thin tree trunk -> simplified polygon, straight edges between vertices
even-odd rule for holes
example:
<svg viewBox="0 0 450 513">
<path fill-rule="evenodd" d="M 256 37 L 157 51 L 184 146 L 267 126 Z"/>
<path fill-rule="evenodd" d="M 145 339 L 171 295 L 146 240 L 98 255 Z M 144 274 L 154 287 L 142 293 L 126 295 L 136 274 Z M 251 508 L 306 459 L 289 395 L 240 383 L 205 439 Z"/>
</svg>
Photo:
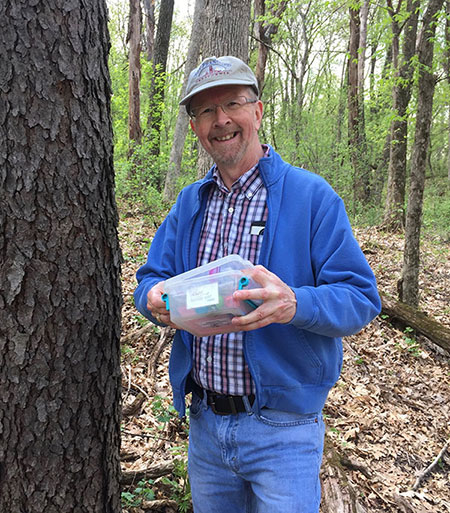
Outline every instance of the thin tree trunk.
<svg viewBox="0 0 450 513">
<path fill-rule="evenodd" d="M 129 107 L 128 126 L 130 145 L 129 154 L 133 154 L 133 145 L 141 143 L 142 134 L 140 120 L 140 89 L 141 67 L 140 61 L 141 45 L 141 35 L 142 15 L 141 11 L 140 0 L 130 0 L 129 4 L 130 10 L 129 29 L 128 33 L 129 49 Z"/>
<path fill-rule="evenodd" d="M 419 298 L 420 235 L 426 163 L 430 139 L 430 132 L 435 84 L 435 78 L 432 71 L 434 48 L 434 38 L 436 30 L 435 16 L 442 7 L 444 0 L 430 0 L 427 10 L 424 16 L 422 30 L 418 45 L 419 68 L 418 101 L 415 136 L 411 166 L 411 177 L 406 222 L 404 260 L 400 285 L 400 300 L 411 306 L 418 306 Z"/>
<path fill-rule="evenodd" d="M 176 187 L 177 181 L 181 174 L 181 165 L 184 145 L 189 126 L 189 118 L 185 106 L 180 106 L 177 118 L 167 174 L 166 176 L 164 190 L 164 199 L 171 202 L 175 200 L 177 190 Z M 196 0 L 194 12 L 192 29 L 185 68 L 185 74 L 182 89 L 182 95 L 184 93 L 189 75 L 195 67 L 197 63 L 202 38 L 204 34 L 203 27 L 203 13 L 205 5 L 205 0 Z"/>
<path fill-rule="evenodd" d="M 312 45 L 307 28 L 307 21 L 309 10 L 311 6 L 311 2 L 309 2 L 305 7 L 305 13 L 299 8 L 299 16 L 304 49 L 301 56 L 298 76 L 295 78 L 296 94 L 296 99 L 293 116 L 295 121 L 294 125 L 295 141 L 295 145 L 296 149 L 300 145 L 302 130 L 302 114 L 304 103 L 305 77 L 307 72 L 307 68 L 310 56 Z M 295 163 L 295 155 L 292 156 Z"/>
<path fill-rule="evenodd" d="M 447 81 L 450 87 L 450 1 L 448 0 L 446 2 L 446 17 L 445 38 L 447 46 L 445 62 L 445 70 L 447 77 Z M 447 173 L 448 179 L 450 182 L 450 101 L 448 101 L 448 138 L 447 164 Z"/>
<path fill-rule="evenodd" d="M 359 57 L 358 62 L 358 86 L 360 97 L 363 101 L 364 98 L 365 82 L 365 60 L 367 41 L 367 26 L 368 16 L 369 12 L 370 0 L 364 0 L 363 4 L 361 8 L 360 25 Z"/>
<path fill-rule="evenodd" d="M 254 3 L 255 17 L 257 20 L 255 24 L 255 30 L 258 40 L 258 52 L 256 69 L 255 74 L 258 84 L 260 95 L 264 86 L 265 72 L 268 54 L 268 44 L 270 43 L 270 39 L 266 37 L 266 24 L 258 19 L 260 17 L 265 15 L 265 0 L 255 0 Z"/>
<path fill-rule="evenodd" d="M 360 40 L 360 7 L 355 5 L 350 7 L 350 28 L 349 51 L 348 76 L 348 118 L 349 148 L 353 170 L 353 187 L 354 195 L 353 199 L 354 205 L 367 199 L 368 192 L 366 180 L 367 172 L 364 165 L 365 157 L 362 147 L 363 139 L 363 126 L 359 101 L 360 99 L 358 77 L 359 46 Z"/>
<path fill-rule="evenodd" d="M 393 231 L 404 230 L 405 216 L 404 209 L 406 176 L 408 124 L 407 109 L 411 96 L 413 69 L 412 59 L 415 54 L 416 46 L 417 29 L 420 0 L 408 0 L 407 6 L 408 18 L 406 23 L 401 58 L 397 55 L 394 59 L 394 64 L 396 71 L 396 82 L 393 89 L 393 109 L 396 116 L 391 125 L 391 140 L 388 173 L 387 194 L 385 206 L 383 226 L 387 229 Z M 392 28 L 395 44 L 393 44 L 394 53 L 398 52 L 399 38 L 401 30 L 397 20 L 397 14 L 391 7 L 390 12 L 392 19 Z"/>
<path fill-rule="evenodd" d="M 110 85 L 107 62 L 109 46 L 106 3 L 72 0 L 69 4 L 56 2 L 28 2 L 11 0 L 0 3 L 0 49 L 1 77 L 0 104 L 9 108 L 0 108 L 0 391 L 0 512 L 5 513 L 120 513 L 120 319 L 121 301 L 120 278 L 120 251 L 117 234 L 117 212 L 114 197 L 114 178 L 110 108 Z"/>
<path fill-rule="evenodd" d="M 146 57 L 148 61 L 152 61 L 154 57 L 154 52 L 155 24 L 156 26 L 155 17 L 155 11 L 154 0 L 143 0 L 143 4 L 145 13 L 145 43 Z"/>
<path fill-rule="evenodd" d="M 278 23 L 269 23 L 257 20 L 255 24 L 255 30 L 258 41 L 258 54 L 255 74 L 258 83 L 258 87 L 261 97 L 264 86 L 265 70 L 268 56 L 269 46 L 271 44 L 272 38 L 278 31 Z M 288 1 L 281 1 L 275 11 L 272 7 L 270 13 L 272 18 L 279 19 L 288 6 Z M 258 18 L 265 15 L 265 0 L 255 0 L 254 4 L 255 18 Z"/>
<path fill-rule="evenodd" d="M 150 106 L 147 124 L 150 137 L 153 142 L 152 147 L 152 151 L 155 155 L 159 154 L 159 148 L 160 134 L 162 119 L 162 112 L 165 93 L 165 78 L 171 31 L 173 16 L 174 4 L 174 0 L 161 0 L 161 1 L 154 52 L 153 71 L 150 98 Z"/>
</svg>

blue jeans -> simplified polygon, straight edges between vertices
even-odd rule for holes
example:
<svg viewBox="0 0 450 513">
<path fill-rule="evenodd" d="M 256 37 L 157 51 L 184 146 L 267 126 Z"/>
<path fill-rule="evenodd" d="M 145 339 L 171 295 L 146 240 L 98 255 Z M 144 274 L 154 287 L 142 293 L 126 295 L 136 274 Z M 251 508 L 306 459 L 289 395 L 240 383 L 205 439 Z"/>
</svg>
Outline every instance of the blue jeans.
<svg viewBox="0 0 450 513">
<path fill-rule="evenodd" d="M 303 415 L 262 408 L 260 416 L 248 405 L 248 412 L 223 416 L 214 414 L 202 399 L 194 394 L 190 412 L 190 433 L 188 466 L 194 513 L 319 513 L 320 489 L 319 473 L 323 452 L 324 424 L 320 413 Z"/>
</svg>

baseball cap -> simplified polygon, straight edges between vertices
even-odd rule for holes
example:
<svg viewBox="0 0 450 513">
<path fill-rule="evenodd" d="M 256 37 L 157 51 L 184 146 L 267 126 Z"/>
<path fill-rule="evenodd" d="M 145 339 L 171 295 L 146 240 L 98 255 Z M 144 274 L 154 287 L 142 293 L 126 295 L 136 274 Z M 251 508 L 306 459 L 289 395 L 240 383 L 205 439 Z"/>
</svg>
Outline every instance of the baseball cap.
<svg viewBox="0 0 450 513">
<path fill-rule="evenodd" d="M 223 85 L 248 85 L 254 88 L 257 95 L 259 95 L 257 80 L 251 69 L 241 60 L 233 56 L 224 56 L 220 57 L 208 57 L 196 68 L 190 73 L 187 84 L 184 98 L 181 100 L 180 105 L 186 105 L 187 108 L 193 96 L 202 91 L 215 87 Z"/>
</svg>

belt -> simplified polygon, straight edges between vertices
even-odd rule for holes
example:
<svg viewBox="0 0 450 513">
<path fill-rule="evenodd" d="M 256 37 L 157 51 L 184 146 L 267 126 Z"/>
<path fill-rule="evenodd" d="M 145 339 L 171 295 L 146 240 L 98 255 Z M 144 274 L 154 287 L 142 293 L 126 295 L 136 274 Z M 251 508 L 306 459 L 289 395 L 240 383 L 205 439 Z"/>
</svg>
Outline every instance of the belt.
<svg viewBox="0 0 450 513">
<path fill-rule="evenodd" d="M 246 396 L 250 405 L 251 407 L 255 400 L 255 395 L 251 394 L 247 396 L 226 395 L 218 394 L 202 388 L 197 383 L 192 380 L 191 382 L 193 390 L 197 396 L 203 399 L 206 393 L 207 403 L 215 414 L 222 415 L 228 415 L 246 412 L 246 408 L 244 400 Z"/>
</svg>

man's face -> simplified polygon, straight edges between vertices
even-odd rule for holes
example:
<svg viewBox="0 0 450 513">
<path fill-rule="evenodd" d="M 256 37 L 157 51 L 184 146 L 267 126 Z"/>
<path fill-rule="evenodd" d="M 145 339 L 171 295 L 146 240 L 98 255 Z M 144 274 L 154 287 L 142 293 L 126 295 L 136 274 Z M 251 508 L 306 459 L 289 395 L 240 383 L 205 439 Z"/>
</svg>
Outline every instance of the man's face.
<svg viewBox="0 0 450 513">
<path fill-rule="evenodd" d="M 261 123 L 263 108 L 261 101 L 257 101 L 253 103 L 248 103 L 237 110 L 226 113 L 218 106 L 211 115 L 204 119 L 200 116 L 191 121 L 191 126 L 204 148 L 211 156 L 221 171 L 231 168 L 240 167 L 243 173 L 255 164 L 255 153 L 261 151 L 258 135 L 258 130 Z M 250 100 L 256 97 L 249 87 L 236 85 L 220 86 L 198 93 L 192 100 L 190 107 L 194 110 L 199 107 L 205 107 L 228 103 L 235 98 L 243 96 Z"/>
</svg>

